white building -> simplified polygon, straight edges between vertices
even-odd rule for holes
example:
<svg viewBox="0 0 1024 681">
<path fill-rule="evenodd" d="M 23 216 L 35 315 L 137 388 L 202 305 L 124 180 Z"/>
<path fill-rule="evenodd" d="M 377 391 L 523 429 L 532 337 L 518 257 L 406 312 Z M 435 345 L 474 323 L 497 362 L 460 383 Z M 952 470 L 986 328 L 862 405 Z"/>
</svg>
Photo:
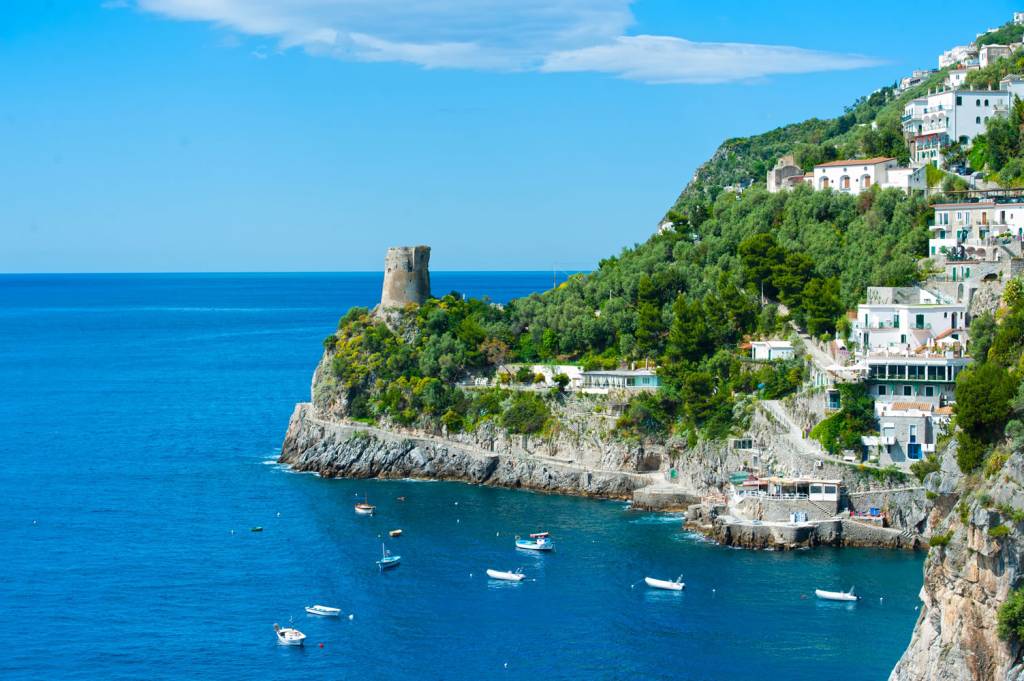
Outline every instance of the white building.
<svg viewBox="0 0 1024 681">
<path fill-rule="evenodd" d="M 971 71 L 966 68 L 958 68 L 948 72 L 945 82 L 946 87 L 953 89 L 960 88 L 964 84 L 967 74 Z"/>
<path fill-rule="evenodd" d="M 895 158 L 887 157 L 875 157 L 877 158 L 840 160 L 819 164 L 814 167 L 813 178 L 813 187 L 818 190 L 831 189 L 845 193 L 858 194 L 876 185 L 886 189 L 892 187 L 907 191 L 914 189 L 925 189 L 927 185 L 923 169 L 900 168 Z"/>
<path fill-rule="evenodd" d="M 1016 97 L 1024 99 L 1024 76 L 1017 74 L 1011 74 L 1000 80 L 1000 90 L 1007 91 L 1010 95 L 1010 101 L 1012 102 L 1014 97 Z"/>
<path fill-rule="evenodd" d="M 901 120 L 904 134 L 910 145 L 912 163 L 916 165 L 933 162 L 942 165 L 941 150 L 955 141 L 968 147 L 977 135 L 985 132 L 988 120 L 994 116 L 1007 115 L 1012 95 L 1007 90 L 969 90 L 960 88 L 940 91 L 911 101 L 906 106 Z"/>
<path fill-rule="evenodd" d="M 1010 45 L 988 44 L 979 48 L 978 55 L 979 65 L 983 68 L 999 59 L 1007 57 L 1011 55 L 1013 50 Z"/>
<path fill-rule="evenodd" d="M 943 292 L 957 302 L 969 303 L 974 293 L 987 281 L 1007 280 L 1024 272 L 1024 205 L 1012 196 L 968 202 L 940 204 L 934 205 L 935 217 L 931 225 L 928 255 L 944 272 L 940 277 L 933 277 L 934 288 Z"/>
<path fill-rule="evenodd" d="M 1024 12 L 1014 12 L 1013 17 L 1013 23 L 1017 25 L 1024 25 Z"/>
<path fill-rule="evenodd" d="M 751 342 L 751 356 L 753 360 L 762 361 L 774 361 L 790 359 L 794 356 L 794 349 L 792 345 L 789 341 L 777 340 L 767 340 L 765 341 L 755 341 Z"/>
<path fill-rule="evenodd" d="M 973 45 L 966 45 L 962 46 L 956 46 L 938 56 L 938 67 L 941 69 L 959 63 L 963 64 L 978 59 L 978 49 Z"/>
<path fill-rule="evenodd" d="M 608 370 L 584 371 L 581 375 L 581 387 L 584 392 L 593 393 L 606 393 L 612 390 L 641 390 L 654 391 L 660 387 L 660 381 L 655 371 L 647 369 L 638 369 L 636 370 Z"/>
<path fill-rule="evenodd" d="M 853 324 L 853 337 L 859 345 L 862 356 L 879 352 L 901 354 L 916 353 L 928 350 L 940 350 L 962 344 L 967 340 L 967 306 L 920 287 L 868 287 L 867 302 L 858 306 L 857 317 Z"/>
</svg>

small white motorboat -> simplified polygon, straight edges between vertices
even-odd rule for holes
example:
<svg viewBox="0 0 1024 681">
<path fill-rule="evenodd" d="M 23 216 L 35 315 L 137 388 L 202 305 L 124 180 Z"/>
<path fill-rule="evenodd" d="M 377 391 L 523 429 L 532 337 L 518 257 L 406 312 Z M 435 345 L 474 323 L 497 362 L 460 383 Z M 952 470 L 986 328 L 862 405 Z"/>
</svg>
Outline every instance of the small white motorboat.
<svg viewBox="0 0 1024 681">
<path fill-rule="evenodd" d="M 650 587 L 658 589 L 677 591 L 682 591 L 686 584 L 682 581 L 682 574 L 674 581 L 663 580 L 647 577 L 644 578 L 645 583 Z"/>
<path fill-rule="evenodd" d="M 389 536 L 394 538 L 395 537 L 399 537 L 402 535 L 403 531 L 402 529 L 393 529 L 388 532 Z"/>
<path fill-rule="evenodd" d="M 522 581 L 525 577 L 520 568 L 514 572 L 500 571 L 491 569 L 487 569 L 486 574 L 492 579 L 507 581 L 518 582 Z"/>
<path fill-rule="evenodd" d="M 275 623 L 274 628 L 276 634 L 280 645 L 293 646 L 302 646 L 306 637 L 302 632 L 294 628 L 288 627 L 283 628 Z"/>
<path fill-rule="evenodd" d="M 554 550 L 554 543 L 548 532 L 533 533 L 529 535 L 529 539 L 521 539 L 517 536 L 515 542 L 516 548 L 521 549 L 539 551 L 550 551 Z"/>
<path fill-rule="evenodd" d="M 340 614 L 340 609 L 317 604 L 312 606 L 306 606 L 305 611 L 310 614 L 327 617 L 338 617 Z"/>
<path fill-rule="evenodd" d="M 854 594 L 854 589 L 852 588 L 847 592 L 838 592 L 816 589 L 815 592 L 816 597 L 820 599 L 833 601 L 852 602 L 860 600 L 860 597 Z"/>
</svg>

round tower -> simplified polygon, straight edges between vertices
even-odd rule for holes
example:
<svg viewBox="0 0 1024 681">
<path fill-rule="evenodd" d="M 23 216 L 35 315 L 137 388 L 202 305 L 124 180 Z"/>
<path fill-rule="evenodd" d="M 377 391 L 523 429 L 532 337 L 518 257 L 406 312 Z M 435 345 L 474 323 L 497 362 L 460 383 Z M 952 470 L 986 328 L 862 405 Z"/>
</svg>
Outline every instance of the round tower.
<svg viewBox="0 0 1024 681">
<path fill-rule="evenodd" d="M 410 303 L 421 304 L 430 297 L 430 287 L 429 266 L 430 247 L 422 245 L 413 247 L 392 247 L 388 249 L 385 262 L 384 280 L 381 301 L 381 308 L 400 308 Z"/>
</svg>

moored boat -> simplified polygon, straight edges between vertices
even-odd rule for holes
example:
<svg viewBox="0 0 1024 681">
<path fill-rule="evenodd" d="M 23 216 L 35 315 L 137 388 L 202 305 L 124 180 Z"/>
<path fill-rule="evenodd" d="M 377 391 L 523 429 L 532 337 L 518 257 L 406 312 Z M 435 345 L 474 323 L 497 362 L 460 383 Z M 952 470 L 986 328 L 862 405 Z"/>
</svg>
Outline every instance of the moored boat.
<svg viewBox="0 0 1024 681">
<path fill-rule="evenodd" d="M 388 532 L 389 536 L 392 537 L 398 537 L 402 535 L 403 531 L 402 529 L 393 529 Z"/>
<path fill-rule="evenodd" d="M 275 623 L 274 628 L 279 644 L 289 646 L 302 646 L 306 637 L 302 632 L 294 628 L 288 627 L 283 628 Z"/>
<path fill-rule="evenodd" d="M 852 588 L 847 592 L 839 592 L 816 589 L 815 592 L 816 597 L 823 600 L 850 602 L 854 602 L 860 600 L 860 597 L 854 594 L 854 589 Z"/>
<path fill-rule="evenodd" d="M 355 504 L 354 509 L 356 514 L 363 515 L 373 515 L 375 511 L 375 506 L 368 503 L 368 499 L 364 496 L 364 501 Z"/>
<path fill-rule="evenodd" d="M 528 550 L 541 551 L 552 551 L 554 548 L 554 543 L 548 532 L 531 533 L 528 539 L 521 539 L 517 536 L 515 542 L 516 548 Z"/>
<path fill-rule="evenodd" d="M 401 556 L 399 555 L 393 555 L 382 543 L 382 558 L 376 562 L 381 571 L 396 567 L 400 564 Z"/>
<path fill-rule="evenodd" d="M 685 587 L 685 583 L 682 580 L 682 574 L 674 581 L 655 579 L 656 578 L 645 577 L 644 580 L 647 585 L 653 588 L 667 590 L 680 591 Z"/>
<path fill-rule="evenodd" d="M 306 606 L 305 611 L 310 614 L 328 617 L 338 617 L 340 614 L 340 609 L 317 604 L 312 606 Z"/>
<path fill-rule="evenodd" d="M 518 569 L 514 572 L 510 572 L 487 569 L 486 574 L 492 579 L 507 581 L 518 582 L 523 580 L 525 576 L 521 571 L 521 569 Z"/>
</svg>

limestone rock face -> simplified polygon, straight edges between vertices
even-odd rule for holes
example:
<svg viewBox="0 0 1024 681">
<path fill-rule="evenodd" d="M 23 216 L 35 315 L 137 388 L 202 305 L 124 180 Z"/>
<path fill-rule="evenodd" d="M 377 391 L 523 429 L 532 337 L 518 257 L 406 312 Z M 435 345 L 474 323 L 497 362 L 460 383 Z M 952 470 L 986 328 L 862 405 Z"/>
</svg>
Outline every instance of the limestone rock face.
<svg viewBox="0 0 1024 681">
<path fill-rule="evenodd" d="M 976 489 L 969 489 L 963 479 L 953 492 L 944 480 L 929 480 L 930 486 L 941 495 L 929 522 L 932 536 L 950 535 L 947 545 L 933 547 L 926 561 L 921 610 L 910 644 L 890 676 L 891 681 L 904 681 L 932 679 L 993 680 L 1024 680 L 1021 646 L 999 639 L 996 629 L 998 609 L 1012 589 L 1021 585 L 1021 563 L 1024 558 L 1024 536 L 1017 524 L 999 509 L 1024 508 L 1024 453 L 1018 452 L 991 479 L 983 479 Z M 1004 525 L 1010 531 L 1002 536 L 991 536 L 990 529 Z M 947 477 L 945 460 L 943 470 L 931 475 Z M 951 447 L 945 457 L 956 455 Z"/>
<path fill-rule="evenodd" d="M 429 267 L 430 247 L 422 245 L 413 247 L 390 247 L 386 255 L 384 280 L 381 301 L 381 308 L 401 308 L 410 303 L 421 304 L 430 297 L 430 284 Z"/>
<path fill-rule="evenodd" d="M 628 499 L 634 490 L 647 484 L 648 476 L 622 471 L 589 469 L 567 462 L 524 456 L 509 452 L 491 452 L 467 443 L 386 431 L 375 428 L 318 419 L 313 414 L 312 404 L 299 403 L 291 418 L 279 461 L 288 464 L 295 470 L 315 472 L 325 477 L 366 478 L 422 478 L 461 481 L 477 484 L 606 498 Z"/>
</svg>

